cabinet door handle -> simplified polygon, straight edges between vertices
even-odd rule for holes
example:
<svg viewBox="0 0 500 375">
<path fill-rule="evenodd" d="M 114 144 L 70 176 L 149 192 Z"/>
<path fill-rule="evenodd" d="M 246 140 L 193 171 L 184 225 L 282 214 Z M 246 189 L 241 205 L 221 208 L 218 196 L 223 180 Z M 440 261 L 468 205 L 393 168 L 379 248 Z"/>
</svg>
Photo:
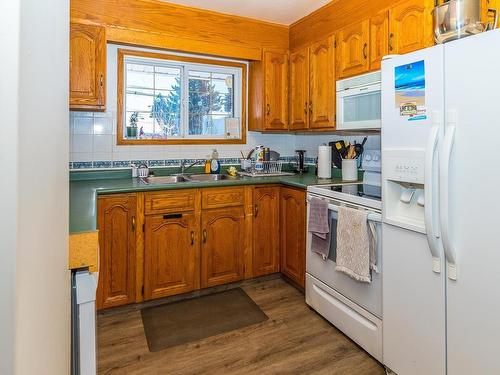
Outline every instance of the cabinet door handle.
<svg viewBox="0 0 500 375">
<path fill-rule="evenodd" d="M 394 34 L 392 33 L 390 33 L 389 38 L 389 51 L 393 51 L 393 40 Z"/>
<path fill-rule="evenodd" d="M 304 112 L 307 116 L 308 112 L 308 102 L 305 102 L 304 111 Z"/>
<path fill-rule="evenodd" d="M 364 43 L 363 50 L 363 56 L 366 61 L 367 58 L 367 43 Z"/>
<path fill-rule="evenodd" d="M 267 107 L 266 112 L 267 116 L 269 116 L 271 112 L 271 109 L 270 104 L 267 104 L 266 109 Z"/>
<path fill-rule="evenodd" d="M 313 111 L 312 108 L 313 103 L 311 102 L 309 102 L 309 112 L 312 114 Z"/>
<path fill-rule="evenodd" d="M 135 231 L 136 227 L 136 220 L 134 215 L 132 218 L 132 222 L 131 227 L 132 225 L 132 231 Z"/>
<path fill-rule="evenodd" d="M 195 236 L 195 232 L 193 231 L 191 231 L 191 246 L 194 245 Z"/>
<path fill-rule="evenodd" d="M 206 243 L 207 239 L 207 230 L 205 229 L 203 229 L 203 243 Z"/>
<path fill-rule="evenodd" d="M 100 78 L 99 83 L 102 88 L 104 84 L 104 77 L 102 73 L 100 76 Z"/>
<path fill-rule="evenodd" d="M 165 220 L 172 219 L 178 219 L 183 217 L 183 214 L 165 214 L 167 215 L 163 215 L 163 219 Z"/>
<path fill-rule="evenodd" d="M 255 204 L 254 207 L 254 217 L 257 218 L 259 210 L 258 205 L 259 204 Z"/>
</svg>

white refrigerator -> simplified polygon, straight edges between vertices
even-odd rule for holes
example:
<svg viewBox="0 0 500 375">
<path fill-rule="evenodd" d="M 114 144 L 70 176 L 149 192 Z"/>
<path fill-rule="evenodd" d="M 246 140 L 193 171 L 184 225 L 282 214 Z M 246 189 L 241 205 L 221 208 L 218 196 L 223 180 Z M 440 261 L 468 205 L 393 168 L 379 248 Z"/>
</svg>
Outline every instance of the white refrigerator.
<svg viewBox="0 0 500 375">
<path fill-rule="evenodd" d="M 500 187 L 499 153 L 500 127 L 500 29 L 408 54 L 385 59 L 382 65 L 382 126 L 383 232 L 383 351 L 384 365 L 398 375 L 441 375 L 500 374 L 500 200 L 495 199 L 496 189 Z"/>
</svg>

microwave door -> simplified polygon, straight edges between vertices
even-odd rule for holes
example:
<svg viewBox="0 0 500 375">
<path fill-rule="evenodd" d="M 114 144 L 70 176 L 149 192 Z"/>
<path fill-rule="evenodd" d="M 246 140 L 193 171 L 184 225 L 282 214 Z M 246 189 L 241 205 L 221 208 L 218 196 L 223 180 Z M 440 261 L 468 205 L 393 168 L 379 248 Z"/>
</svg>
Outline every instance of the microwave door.
<svg viewBox="0 0 500 375">
<path fill-rule="evenodd" d="M 337 92 L 337 129 L 342 130 L 375 129 L 380 128 L 381 110 L 381 93 L 380 84 L 373 85 L 355 88 Z"/>
</svg>

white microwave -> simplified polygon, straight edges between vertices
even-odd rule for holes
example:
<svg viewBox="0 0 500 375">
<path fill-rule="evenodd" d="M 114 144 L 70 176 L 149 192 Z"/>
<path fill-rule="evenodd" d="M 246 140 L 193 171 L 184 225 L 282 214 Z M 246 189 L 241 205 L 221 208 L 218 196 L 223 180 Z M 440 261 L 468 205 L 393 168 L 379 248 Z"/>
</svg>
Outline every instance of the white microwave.
<svg viewBox="0 0 500 375">
<path fill-rule="evenodd" d="M 337 130 L 358 130 L 381 129 L 381 71 L 370 73 L 346 79 L 337 81 L 336 86 L 337 110 Z"/>
</svg>

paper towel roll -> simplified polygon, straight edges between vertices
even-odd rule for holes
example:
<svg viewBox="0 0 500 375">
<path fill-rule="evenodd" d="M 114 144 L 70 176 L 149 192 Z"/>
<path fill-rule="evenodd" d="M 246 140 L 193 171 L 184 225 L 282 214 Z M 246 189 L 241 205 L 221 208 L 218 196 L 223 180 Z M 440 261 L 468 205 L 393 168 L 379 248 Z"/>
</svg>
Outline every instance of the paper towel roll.
<svg viewBox="0 0 500 375">
<path fill-rule="evenodd" d="M 327 179 L 331 178 L 331 171 L 332 167 L 331 162 L 332 154 L 332 150 L 331 146 L 321 145 L 318 149 L 318 178 Z"/>
</svg>

